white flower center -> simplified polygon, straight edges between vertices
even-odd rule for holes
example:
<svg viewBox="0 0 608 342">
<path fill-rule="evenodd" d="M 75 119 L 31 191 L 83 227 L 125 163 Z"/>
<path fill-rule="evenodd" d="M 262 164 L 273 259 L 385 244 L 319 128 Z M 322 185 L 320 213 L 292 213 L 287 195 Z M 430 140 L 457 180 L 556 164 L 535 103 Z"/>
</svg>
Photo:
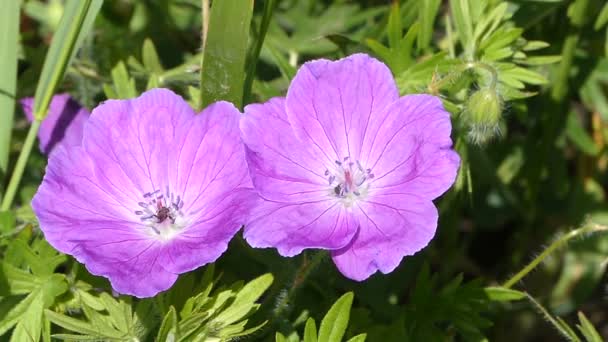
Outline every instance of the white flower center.
<svg viewBox="0 0 608 342">
<path fill-rule="evenodd" d="M 328 178 L 329 189 L 328 191 L 330 196 L 337 198 L 344 203 L 345 206 L 349 207 L 356 201 L 361 198 L 366 196 L 369 190 L 370 180 L 374 178 L 374 175 L 370 169 L 365 169 L 358 160 L 354 162 L 350 161 L 350 157 L 346 157 L 341 161 L 336 160 L 334 170 L 326 170 L 325 174 Z"/>
<path fill-rule="evenodd" d="M 165 241 L 172 239 L 176 235 L 188 224 L 182 211 L 184 203 L 179 195 L 176 196 L 167 188 L 164 195 L 160 190 L 156 190 L 143 194 L 144 201 L 137 203 L 142 208 L 134 213 L 139 216 L 141 221 L 150 229 L 146 232 L 155 238 Z"/>
</svg>

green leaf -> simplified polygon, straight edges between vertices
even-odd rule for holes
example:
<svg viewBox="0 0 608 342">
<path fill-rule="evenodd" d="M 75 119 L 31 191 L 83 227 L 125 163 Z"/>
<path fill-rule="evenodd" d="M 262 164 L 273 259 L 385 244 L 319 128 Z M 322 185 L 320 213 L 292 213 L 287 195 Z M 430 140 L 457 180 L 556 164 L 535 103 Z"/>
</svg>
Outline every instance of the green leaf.
<svg viewBox="0 0 608 342">
<path fill-rule="evenodd" d="M 532 51 L 545 48 L 549 46 L 550 46 L 550 44 L 546 42 L 542 41 L 528 41 L 524 47 L 521 49 L 524 51 Z"/>
<path fill-rule="evenodd" d="M 305 328 L 304 331 L 304 342 L 317 342 L 317 330 L 315 320 L 312 318 L 308 318 L 306 322 Z"/>
<path fill-rule="evenodd" d="M 2 76 L 0 79 L 0 122 L 3 122 L 0 126 L 0 183 L 7 174 L 8 163 L 14 112 L 16 92 L 17 74 L 17 64 L 19 44 L 19 29 L 21 0 L 14 0 L 4 3 L 0 15 L 0 54 L 0 72 Z M 2 220 L 0 217 L 0 234 L 5 231 L 2 226 Z M 2 189 L 0 186 L 0 197 L 2 197 Z"/>
<path fill-rule="evenodd" d="M 268 0 L 264 2 L 264 10 L 257 36 L 255 42 L 248 59 L 249 66 L 247 69 L 243 92 L 243 103 L 248 103 L 250 97 L 256 69 L 266 34 L 271 20 L 272 14 L 276 5 L 276 0 Z"/>
<path fill-rule="evenodd" d="M 16 221 L 16 215 L 11 211 L 0 211 L 0 237 L 7 234 L 11 233 L 14 229 Z M 0 172 L 0 177 L 1 175 L 1 170 Z M 1 122 L 3 120 L 1 119 L 0 119 Z M 0 94 L 1 98 L 2 94 Z M 0 102 L 2 101 L 1 99 Z"/>
<path fill-rule="evenodd" d="M 581 324 L 577 326 L 580 331 L 584 335 L 587 342 L 602 342 L 603 339 L 595 328 L 587 318 L 584 313 L 579 311 L 578 313 L 578 317 Z"/>
<path fill-rule="evenodd" d="M 242 104 L 244 75 L 250 24 L 253 8 L 253 0 L 224 0 L 213 2 L 210 15 L 209 28 L 203 55 L 201 74 L 201 103 L 204 108 L 215 101 L 223 100 L 231 102 L 240 108 Z"/>
<path fill-rule="evenodd" d="M 594 24 L 594 30 L 598 30 L 608 23 L 608 3 L 606 3 L 603 7 Z"/>
<path fill-rule="evenodd" d="M 561 55 L 556 55 L 552 56 L 534 56 L 523 59 L 521 61 L 517 60 L 516 62 L 520 64 L 535 66 L 536 65 L 544 65 L 556 63 L 561 61 L 562 57 Z"/>
<path fill-rule="evenodd" d="M 156 341 L 161 341 L 176 340 L 179 336 L 178 320 L 175 308 L 172 305 L 169 310 L 165 316 L 158 331 Z"/>
<path fill-rule="evenodd" d="M 164 70 L 161 62 L 159 58 L 155 47 L 152 41 L 148 37 L 144 41 L 142 49 L 142 58 L 143 64 L 146 70 L 147 70 L 151 73 L 162 73 Z"/>
<path fill-rule="evenodd" d="M 566 134 L 571 141 L 583 152 L 586 154 L 593 156 L 597 155 L 600 151 L 600 148 L 596 145 L 594 141 L 591 137 L 586 131 L 581 124 L 577 117 L 576 112 L 570 112 L 567 119 L 566 126 Z"/>
<path fill-rule="evenodd" d="M 113 88 L 107 87 L 107 89 L 104 85 L 104 90 L 108 98 L 113 98 L 124 99 L 133 98 L 137 96 L 137 91 L 134 79 L 130 77 L 129 73 L 124 62 L 120 61 L 112 70 L 111 72 L 113 83 Z"/>
<path fill-rule="evenodd" d="M 36 89 L 35 96 L 34 112 L 36 119 L 41 120 L 46 116 L 49 104 L 56 88 L 62 79 L 67 68 L 87 33 L 90 29 L 99 10 L 104 0 L 68 0 L 65 6 L 64 13 L 61 19 L 58 30 L 55 33 L 44 63 L 39 82 Z"/>
<path fill-rule="evenodd" d="M 37 290 L 32 292 L 16 305 L 9 310 L 0 322 L 0 336 L 13 327 L 21 319 L 24 314 L 41 293 Z"/>
<path fill-rule="evenodd" d="M 348 292 L 338 299 L 329 310 L 323 319 L 320 326 L 318 340 L 325 342 L 340 342 L 346 330 L 350 315 L 350 311 L 354 295 L 352 292 Z"/>
<path fill-rule="evenodd" d="M 470 8 L 470 4 L 468 0 L 450 0 L 450 4 L 451 12 L 457 32 L 458 32 L 461 43 L 467 54 L 471 55 L 474 53 L 473 48 L 474 43 L 473 36 L 473 25 L 471 19 Z"/>
<path fill-rule="evenodd" d="M 355 336 L 348 340 L 347 342 L 365 342 L 367 336 L 368 335 L 364 333 Z"/>
<path fill-rule="evenodd" d="M 392 3 L 388 20 L 387 31 L 388 39 L 390 48 L 394 49 L 398 47 L 402 37 L 403 30 L 401 20 L 401 12 L 399 8 L 399 1 L 393 1 Z"/>
<path fill-rule="evenodd" d="M 257 278 L 246 284 L 236 295 L 234 302 L 228 308 L 215 318 L 215 321 L 228 325 L 238 321 L 246 316 L 254 307 L 255 303 L 264 292 L 269 288 L 273 281 L 273 277 L 272 274 L 268 273 Z"/>
<path fill-rule="evenodd" d="M 281 53 L 279 49 L 275 48 L 272 44 L 267 44 L 263 47 L 269 52 L 275 64 L 278 68 L 281 74 L 286 81 L 290 82 L 294 77 L 296 72 L 296 68 L 290 64 L 286 57 Z"/>
<path fill-rule="evenodd" d="M 27 341 L 38 342 L 40 339 L 40 335 L 42 330 L 43 312 L 44 301 L 43 300 L 43 292 L 37 292 L 34 298 L 19 320 L 11 336 L 10 341 L 20 342 L 23 341 Z"/>
<path fill-rule="evenodd" d="M 132 318 L 131 305 L 126 303 L 122 300 L 117 300 L 111 296 L 107 293 L 104 292 L 100 294 L 100 299 L 103 303 L 106 310 L 108 311 L 110 320 L 117 329 L 118 330 L 125 333 L 129 332 L 129 328 L 132 326 L 131 322 Z"/>
<path fill-rule="evenodd" d="M 280 332 L 276 332 L 275 337 L 275 341 L 278 342 L 288 342 L 284 335 L 283 336 Z"/>
<path fill-rule="evenodd" d="M 418 6 L 420 10 L 419 15 L 420 30 L 418 32 L 418 48 L 421 50 L 426 50 L 429 48 L 434 30 L 434 25 L 437 14 L 441 0 L 423 0 L 421 5 Z"/>
<path fill-rule="evenodd" d="M 110 338 L 119 339 L 124 335 L 112 330 L 106 330 L 102 331 L 90 323 L 61 314 L 55 312 L 47 309 L 45 312 L 45 316 L 53 323 L 57 325 L 70 331 L 76 332 L 88 336 L 96 336 L 98 340 L 104 337 Z"/>
<path fill-rule="evenodd" d="M 501 302 L 519 300 L 526 297 L 526 294 L 520 291 L 509 289 L 502 287 L 487 287 L 483 289 L 489 300 Z"/>
</svg>

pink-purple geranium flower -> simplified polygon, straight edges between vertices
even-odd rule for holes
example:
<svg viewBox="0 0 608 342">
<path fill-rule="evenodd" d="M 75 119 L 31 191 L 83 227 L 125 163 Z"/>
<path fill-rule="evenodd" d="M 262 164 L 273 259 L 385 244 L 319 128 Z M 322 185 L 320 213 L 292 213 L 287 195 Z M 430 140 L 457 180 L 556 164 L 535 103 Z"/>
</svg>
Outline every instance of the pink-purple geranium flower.
<svg viewBox="0 0 608 342">
<path fill-rule="evenodd" d="M 59 251 L 72 255 L 86 266 L 91 273 L 108 277 L 117 292 L 147 298 L 169 288 L 180 274 L 216 260 L 226 249 L 229 241 L 244 222 L 252 202 L 258 197 L 252 192 L 239 130 L 239 111 L 231 104 L 223 102 L 214 103 L 197 116 L 182 98 L 167 90 L 155 88 L 132 100 L 109 100 L 95 108 L 84 126 L 81 143 L 73 145 L 61 144 L 51 153 L 45 176 L 32 204 L 46 238 Z"/>
<path fill-rule="evenodd" d="M 79 145 L 82 140 L 82 134 L 85 123 L 89 116 L 89 111 L 73 99 L 68 93 L 53 96 L 47 114 L 40 127 L 38 134 L 40 151 L 45 154 L 49 154 L 58 144 Z M 20 100 L 23 110 L 27 118 L 31 122 L 34 118 L 33 110 L 34 104 L 34 98 L 25 98 Z"/>
<path fill-rule="evenodd" d="M 247 148 L 247 158 L 254 186 L 264 200 L 257 208 L 245 228 L 245 238 L 253 247 L 276 247 L 283 256 L 293 256 L 308 248 L 330 249 L 335 264 L 344 275 L 355 280 L 364 280 L 378 270 L 384 273 L 392 272 L 404 257 L 415 253 L 426 246 L 435 234 L 439 214 L 432 200 L 444 193 L 454 182 L 460 159 L 452 148 L 450 117 L 437 97 L 426 95 L 411 95 L 400 97 L 392 75 L 385 65 L 365 54 L 357 54 L 338 61 L 316 60 L 302 66 L 290 85 L 286 98 L 274 98 L 266 103 L 247 106 L 241 124 L 242 135 Z"/>
</svg>

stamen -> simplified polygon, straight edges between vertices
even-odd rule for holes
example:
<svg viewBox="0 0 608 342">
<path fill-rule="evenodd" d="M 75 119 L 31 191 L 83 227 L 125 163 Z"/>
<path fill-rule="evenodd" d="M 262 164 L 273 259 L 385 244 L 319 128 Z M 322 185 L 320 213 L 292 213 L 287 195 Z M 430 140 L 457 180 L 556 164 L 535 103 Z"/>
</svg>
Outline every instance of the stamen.
<svg viewBox="0 0 608 342">
<path fill-rule="evenodd" d="M 371 169 L 365 169 L 359 160 L 351 160 L 349 155 L 341 160 L 335 160 L 336 168 L 335 166 L 333 173 L 331 169 L 326 169 L 324 173 L 328 178 L 328 183 L 331 187 L 331 195 L 340 198 L 348 200 L 364 195 L 367 191 L 369 184 L 368 180 L 372 179 L 375 176 L 371 173 Z"/>
</svg>

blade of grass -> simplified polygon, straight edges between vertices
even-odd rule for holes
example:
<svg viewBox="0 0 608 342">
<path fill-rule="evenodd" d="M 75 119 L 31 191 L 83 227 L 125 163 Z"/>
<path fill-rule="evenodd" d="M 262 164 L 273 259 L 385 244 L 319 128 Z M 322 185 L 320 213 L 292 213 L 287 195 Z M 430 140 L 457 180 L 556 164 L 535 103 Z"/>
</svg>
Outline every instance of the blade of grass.
<svg viewBox="0 0 608 342">
<path fill-rule="evenodd" d="M 247 70 L 243 93 L 243 104 L 247 104 L 251 95 L 251 89 L 253 82 L 257 65 L 257 63 L 268 28 L 276 2 L 276 0 L 267 0 L 264 5 L 264 10 L 262 19 L 260 24 L 260 28 L 256 39 L 254 47 L 251 51 L 248 61 L 249 64 Z"/>
<path fill-rule="evenodd" d="M 0 210 L 8 210 L 11 206 L 21 179 L 41 122 L 46 115 L 50 101 L 70 62 L 83 39 L 92 25 L 101 5 L 104 0 L 68 0 L 57 31 L 54 35 L 42 69 L 41 76 L 36 89 L 34 111 L 35 119 L 31 126 L 13 172 L 4 198 L 1 205 Z"/>
<path fill-rule="evenodd" d="M 250 25 L 253 9 L 253 0 L 223 0 L 213 2 L 211 9 L 209 24 L 202 61 L 201 76 L 201 104 L 203 108 L 212 103 L 221 100 L 231 101 L 237 108 L 242 106 L 245 61 L 246 59 Z"/>
<path fill-rule="evenodd" d="M 0 198 L 2 198 L 2 185 L 8 170 L 9 153 L 13 123 L 16 90 L 18 47 L 20 8 L 21 0 L 7 1 L 5 8 L 0 13 L 0 55 L 0 71 L 3 75 L 0 79 L 0 186 Z"/>
</svg>

